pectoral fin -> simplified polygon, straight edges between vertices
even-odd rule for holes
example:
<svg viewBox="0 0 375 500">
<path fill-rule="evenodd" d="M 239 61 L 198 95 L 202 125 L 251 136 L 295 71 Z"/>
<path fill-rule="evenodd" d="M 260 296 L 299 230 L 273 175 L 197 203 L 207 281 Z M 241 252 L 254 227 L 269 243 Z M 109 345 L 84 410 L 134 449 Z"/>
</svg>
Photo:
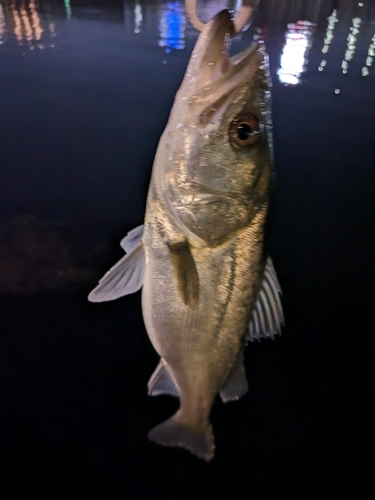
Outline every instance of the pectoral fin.
<svg viewBox="0 0 375 500">
<path fill-rule="evenodd" d="M 168 245 L 172 262 L 175 277 L 177 281 L 178 290 L 181 298 L 186 305 L 192 306 L 197 303 L 199 296 L 199 279 L 195 263 L 188 244 L 184 242 L 183 243 L 174 245 Z"/>
<path fill-rule="evenodd" d="M 262 282 L 256 303 L 254 307 L 253 313 L 249 323 L 249 328 L 245 339 L 248 341 L 260 340 L 262 338 L 270 338 L 274 339 L 274 336 L 281 333 L 281 327 L 284 323 L 283 311 L 280 298 L 281 290 L 271 258 L 268 256 Z"/>
<path fill-rule="evenodd" d="M 220 392 L 220 397 L 224 403 L 231 401 L 240 399 L 244 395 L 248 392 L 248 384 L 244 365 L 243 354 L 243 349 L 240 354 L 237 362 L 234 368 L 228 378 L 224 386 Z"/>
<path fill-rule="evenodd" d="M 126 255 L 111 268 L 103 277 L 99 282 L 98 286 L 89 294 L 88 299 L 91 302 L 101 302 L 114 300 L 126 295 L 134 293 L 141 289 L 143 282 L 145 263 L 144 250 L 142 242 L 140 240 L 133 248 L 131 252 Z"/>
</svg>

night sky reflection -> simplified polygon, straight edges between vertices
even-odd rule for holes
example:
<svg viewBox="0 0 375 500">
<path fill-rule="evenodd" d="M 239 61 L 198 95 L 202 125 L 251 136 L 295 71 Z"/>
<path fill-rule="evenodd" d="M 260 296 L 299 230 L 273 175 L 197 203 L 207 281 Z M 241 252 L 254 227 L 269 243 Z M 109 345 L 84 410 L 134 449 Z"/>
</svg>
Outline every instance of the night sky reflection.
<svg viewBox="0 0 375 500">
<path fill-rule="evenodd" d="M 252 26 L 234 42 L 233 52 L 244 49 L 255 36 L 266 40 L 272 73 L 276 182 L 267 231 L 267 251 L 272 257 L 282 286 L 286 326 L 280 339 L 251 346 L 245 351 L 250 391 L 240 402 L 229 405 L 214 404 L 212 418 L 218 443 L 218 456 L 208 467 L 182 451 L 157 448 L 146 440 L 147 431 L 176 410 L 175 400 L 146 398 L 146 382 L 158 362 L 142 324 L 140 294 L 103 306 L 88 304 L 85 298 L 100 277 L 123 253 L 118 243 L 128 231 L 142 222 L 154 153 L 197 36 L 187 20 L 182 1 L 108 0 L 0 0 L 0 470 L 1 498 L 47 499 L 190 498 L 348 498 L 365 498 L 367 457 L 365 427 L 370 367 L 369 346 L 373 328 L 374 267 L 375 161 L 375 2 L 368 0 L 262 0 Z M 225 0 L 198 2 L 200 15 L 207 20 Z"/>
</svg>

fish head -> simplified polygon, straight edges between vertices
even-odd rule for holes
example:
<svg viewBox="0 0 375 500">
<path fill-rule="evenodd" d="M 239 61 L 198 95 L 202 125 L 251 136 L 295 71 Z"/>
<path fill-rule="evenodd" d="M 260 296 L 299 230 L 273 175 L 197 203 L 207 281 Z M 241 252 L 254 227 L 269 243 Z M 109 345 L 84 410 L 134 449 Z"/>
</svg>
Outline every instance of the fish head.
<svg viewBox="0 0 375 500">
<path fill-rule="evenodd" d="M 261 176 L 267 180 L 262 184 L 267 185 L 270 171 L 270 96 L 266 54 L 259 43 L 254 43 L 246 50 L 231 57 L 229 53 L 234 27 L 230 13 L 224 9 L 206 24 L 198 39 L 194 49 L 184 78 L 176 97 L 168 128 L 173 149 L 178 154 L 170 156 L 181 178 L 194 177 L 198 184 L 206 187 L 210 191 L 247 191 L 256 184 Z"/>
</svg>

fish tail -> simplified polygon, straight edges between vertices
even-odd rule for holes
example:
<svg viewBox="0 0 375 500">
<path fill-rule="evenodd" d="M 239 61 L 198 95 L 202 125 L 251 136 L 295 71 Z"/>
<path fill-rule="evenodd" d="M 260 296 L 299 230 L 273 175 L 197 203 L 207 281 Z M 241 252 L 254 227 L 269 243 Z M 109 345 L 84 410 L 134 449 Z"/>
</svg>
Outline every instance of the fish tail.
<svg viewBox="0 0 375 500">
<path fill-rule="evenodd" d="M 178 446 L 188 450 L 200 458 L 210 462 L 214 455 L 214 440 L 212 431 L 212 427 L 208 420 L 206 426 L 198 431 L 190 426 L 185 422 L 179 420 L 177 412 L 174 416 L 155 427 L 149 432 L 148 437 L 152 441 L 165 446 Z"/>
</svg>

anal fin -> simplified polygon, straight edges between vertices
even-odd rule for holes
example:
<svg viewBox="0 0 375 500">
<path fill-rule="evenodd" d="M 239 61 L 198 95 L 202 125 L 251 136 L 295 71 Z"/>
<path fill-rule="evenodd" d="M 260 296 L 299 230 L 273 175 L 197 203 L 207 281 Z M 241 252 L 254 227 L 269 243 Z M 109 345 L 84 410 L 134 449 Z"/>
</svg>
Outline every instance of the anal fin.
<svg viewBox="0 0 375 500">
<path fill-rule="evenodd" d="M 199 296 L 199 279 L 198 274 L 194 260 L 187 242 L 173 245 L 168 245 L 174 271 L 175 277 L 177 281 L 178 289 L 180 296 L 184 303 L 191 306 L 197 303 Z"/>
<path fill-rule="evenodd" d="M 227 380 L 220 392 L 220 396 L 223 402 L 225 403 L 230 401 L 234 401 L 239 399 L 248 392 L 248 384 L 244 365 L 243 352 L 243 348 L 239 355 L 238 360 Z"/>
<path fill-rule="evenodd" d="M 148 383 L 148 394 L 152 396 L 161 395 L 161 394 L 174 396 L 179 397 L 179 392 L 178 388 L 169 372 L 167 367 L 162 359 L 158 365 L 150 379 Z"/>
</svg>

